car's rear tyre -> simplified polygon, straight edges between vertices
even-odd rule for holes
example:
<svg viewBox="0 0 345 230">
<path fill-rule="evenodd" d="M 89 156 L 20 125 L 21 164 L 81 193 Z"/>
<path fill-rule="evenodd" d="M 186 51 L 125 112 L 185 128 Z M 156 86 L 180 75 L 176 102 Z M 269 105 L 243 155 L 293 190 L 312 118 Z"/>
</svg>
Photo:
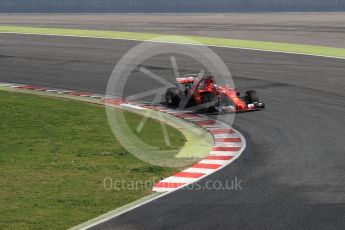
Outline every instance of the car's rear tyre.
<svg viewBox="0 0 345 230">
<path fill-rule="evenodd" d="M 168 88 L 165 95 L 166 102 L 167 106 L 174 107 L 178 107 L 179 105 L 180 100 L 179 96 L 179 92 L 178 88 Z"/>
<path fill-rule="evenodd" d="M 257 102 L 259 102 L 260 101 L 258 95 L 257 97 L 257 92 L 254 90 L 250 90 L 246 92 L 245 95 L 245 100 L 247 104 L 251 104 Z"/>
<path fill-rule="evenodd" d="M 205 95 L 203 102 L 204 107 L 204 111 L 208 113 L 211 113 L 216 111 L 216 96 L 212 94 L 209 94 Z"/>
</svg>

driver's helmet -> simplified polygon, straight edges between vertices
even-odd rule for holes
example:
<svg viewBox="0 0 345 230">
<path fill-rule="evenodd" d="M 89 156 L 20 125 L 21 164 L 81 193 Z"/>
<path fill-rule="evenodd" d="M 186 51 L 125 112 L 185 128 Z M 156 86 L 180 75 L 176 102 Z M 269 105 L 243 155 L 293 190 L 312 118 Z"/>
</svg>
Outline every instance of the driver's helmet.
<svg viewBox="0 0 345 230">
<path fill-rule="evenodd" d="M 205 80 L 204 88 L 210 90 L 212 90 L 214 87 L 213 80 L 212 79 L 209 79 Z"/>
<path fill-rule="evenodd" d="M 185 85 L 185 90 L 187 90 L 187 91 L 191 89 L 192 88 L 190 83 L 186 84 Z"/>
</svg>

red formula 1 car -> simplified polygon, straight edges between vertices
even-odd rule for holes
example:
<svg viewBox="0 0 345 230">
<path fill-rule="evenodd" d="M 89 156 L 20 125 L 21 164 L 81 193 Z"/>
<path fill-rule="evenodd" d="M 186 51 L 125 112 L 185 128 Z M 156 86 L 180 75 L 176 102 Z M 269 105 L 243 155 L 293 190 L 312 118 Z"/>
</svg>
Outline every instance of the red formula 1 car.
<svg viewBox="0 0 345 230">
<path fill-rule="evenodd" d="M 255 90 L 246 91 L 242 98 L 238 90 L 227 86 L 218 86 L 213 76 L 203 77 L 199 77 L 196 75 L 188 75 L 188 76 L 177 78 L 177 87 L 168 88 L 165 95 L 167 105 L 171 107 L 189 108 L 193 108 L 197 110 L 202 110 L 206 112 L 241 112 L 259 110 L 265 107 L 264 103 L 260 102 Z"/>
</svg>

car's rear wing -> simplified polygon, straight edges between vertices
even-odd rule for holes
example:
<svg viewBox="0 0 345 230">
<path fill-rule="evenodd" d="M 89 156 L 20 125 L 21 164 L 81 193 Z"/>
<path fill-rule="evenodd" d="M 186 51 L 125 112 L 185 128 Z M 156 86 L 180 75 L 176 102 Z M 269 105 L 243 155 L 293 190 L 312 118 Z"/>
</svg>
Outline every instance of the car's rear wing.
<svg viewBox="0 0 345 230">
<path fill-rule="evenodd" d="M 182 77 L 180 78 L 176 78 L 176 81 L 180 84 L 194 83 L 196 81 L 196 77 Z"/>
</svg>

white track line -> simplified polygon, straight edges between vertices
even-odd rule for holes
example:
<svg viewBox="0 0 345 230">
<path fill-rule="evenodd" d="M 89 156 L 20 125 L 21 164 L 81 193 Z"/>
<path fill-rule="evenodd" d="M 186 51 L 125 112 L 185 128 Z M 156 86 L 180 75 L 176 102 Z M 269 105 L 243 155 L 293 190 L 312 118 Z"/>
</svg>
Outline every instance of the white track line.
<svg viewBox="0 0 345 230">
<path fill-rule="evenodd" d="M 171 176 L 167 178 L 160 181 L 161 182 L 177 183 L 190 183 L 195 182 L 195 178 L 181 177 L 180 177 Z"/>
<path fill-rule="evenodd" d="M 236 151 L 211 151 L 209 155 L 212 156 L 237 156 L 238 154 L 238 152 Z"/>
<path fill-rule="evenodd" d="M 239 138 L 239 136 L 235 133 L 232 133 L 228 134 L 215 134 L 213 135 L 215 139 L 216 138 Z"/>
<path fill-rule="evenodd" d="M 125 107 L 126 107 L 139 110 L 146 110 L 148 109 L 140 106 L 139 106 L 131 104 L 126 103 L 122 103 L 122 104 L 119 105 Z"/>
<path fill-rule="evenodd" d="M 188 168 L 182 171 L 183 172 L 198 173 L 210 174 L 214 171 L 213 169 L 209 169 L 197 168 L 189 167 L 191 168 Z"/>
<path fill-rule="evenodd" d="M 237 142 L 215 142 L 215 146 L 218 147 L 241 147 L 241 143 Z"/>
<path fill-rule="evenodd" d="M 202 160 L 198 163 L 207 164 L 214 164 L 223 165 L 229 162 L 227 161 L 229 160 L 209 160 L 206 159 Z"/>
</svg>

